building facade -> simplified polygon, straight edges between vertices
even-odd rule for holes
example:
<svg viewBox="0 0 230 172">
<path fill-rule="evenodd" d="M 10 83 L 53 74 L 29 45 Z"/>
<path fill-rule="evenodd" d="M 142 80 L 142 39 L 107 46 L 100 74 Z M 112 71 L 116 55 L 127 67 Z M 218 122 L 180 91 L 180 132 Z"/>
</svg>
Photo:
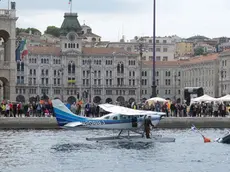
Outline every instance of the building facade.
<svg viewBox="0 0 230 172">
<path fill-rule="evenodd" d="M 97 103 L 114 102 L 118 101 L 122 103 L 135 101 L 140 102 L 141 100 L 150 98 L 152 91 L 152 51 L 153 53 L 151 38 L 144 40 L 144 49 L 148 50 L 148 55 L 143 54 L 144 59 L 140 60 L 138 50 L 139 42 L 125 42 L 113 43 L 109 42 L 105 43 L 99 41 L 99 35 L 95 41 L 96 46 L 85 46 L 85 34 L 89 34 L 92 30 L 87 26 L 82 27 L 78 21 L 76 13 L 66 13 L 65 18 L 61 27 L 61 33 L 59 46 L 28 46 L 29 54 L 24 60 L 17 62 L 17 67 L 16 86 L 15 90 L 17 95 L 16 100 L 20 102 L 36 101 L 42 96 L 46 96 L 52 99 L 59 98 L 66 102 L 75 102 L 80 99 Z M 230 88 L 228 81 L 228 72 L 227 67 L 229 54 L 222 54 L 219 59 L 219 54 L 213 54 L 181 60 L 174 59 L 174 51 L 164 59 L 164 53 L 168 54 L 169 46 L 175 51 L 177 41 L 170 42 L 170 39 L 163 38 L 156 44 L 156 73 L 157 96 L 174 100 L 184 100 L 184 87 L 203 87 L 205 94 L 215 97 L 220 96 L 220 80 L 224 89 L 221 90 L 223 94 L 227 93 Z M 226 76 L 226 78 L 220 77 L 220 67 Z M 220 66 L 223 60 L 224 66 Z M 160 46 L 160 52 L 157 50 Z"/>
<path fill-rule="evenodd" d="M 176 55 L 174 56 L 179 57 L 187 57 L 185 56 L 189 57 L 193 55 L 194 55 L 194 44 L 191 42 L 180 42 L 176 43 L 176 53 L 175 53 Z"/>
</svg>

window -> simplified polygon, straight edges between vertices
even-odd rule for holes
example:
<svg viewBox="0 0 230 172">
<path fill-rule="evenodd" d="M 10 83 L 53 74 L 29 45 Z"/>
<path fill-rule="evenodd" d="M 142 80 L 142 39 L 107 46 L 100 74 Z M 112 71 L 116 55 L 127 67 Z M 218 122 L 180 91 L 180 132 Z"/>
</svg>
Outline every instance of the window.
<svg viewBox="0 0 230 172">
<path fill-rule="evenodd" d="M 163 48 L 163 52 L 167 52 L 169 50 L 167 48 Z"/>
<path fill-rule="evenodd" d="M 167 43 L 167 40 L 163 40 L 163 43 Z"/>
<path fill-rule="evenodd" d="M 161 61 L 161 57 L 160 56 L 156 56 L 156 61 Z"/>
<path fill-rule="evenodd" d="M 163 61 L 168 61 L 168 57 L 166 56 L 164 56 L 163 59 Z"/>
<path fill-rule="evenodd" d="M 160 52 L 162 50 L 160 48 L 156 48 L 156 52 Z"/>
<path fill-rule="evenodd" d="M 106 95 L 112 95 L 112 90 L 106 90 Z"/>
</svg>

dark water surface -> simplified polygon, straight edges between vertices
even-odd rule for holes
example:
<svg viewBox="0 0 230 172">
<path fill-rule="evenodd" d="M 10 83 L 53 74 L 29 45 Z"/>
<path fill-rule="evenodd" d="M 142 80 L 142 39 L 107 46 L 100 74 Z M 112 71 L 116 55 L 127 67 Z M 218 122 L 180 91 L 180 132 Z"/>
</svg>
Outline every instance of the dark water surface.
<svg viewBox="0 0 230 172">
<path fill-rule="evenodd" d="M 26 130 L 14 131 L 0 131 L 0 172 L 76 172 L 154 172 L 226 172 L 230 172 L 230 162 L 229 158 L 230 152 L 230 145 L 215 143 L 208 143 L 204 144 L 200 135 L 189 130 L 159 130 L 155 133 L 170 137 L 176 137 L 176 143 L 154 143 L 150 144 L 138 143 L 139 144 L 111 143 L 107 142 L 103 143 L 90 142 L 85 140 L 85 137 L 102 136 L 107 136 L 113 132 L 105 131 L 77 131 L 55 130 L 34 130 L 24 131 Z M 203 134 L 213 139 L 221 136 L 225 134 L 228 130 L 202 130 Z"/>
</svg>

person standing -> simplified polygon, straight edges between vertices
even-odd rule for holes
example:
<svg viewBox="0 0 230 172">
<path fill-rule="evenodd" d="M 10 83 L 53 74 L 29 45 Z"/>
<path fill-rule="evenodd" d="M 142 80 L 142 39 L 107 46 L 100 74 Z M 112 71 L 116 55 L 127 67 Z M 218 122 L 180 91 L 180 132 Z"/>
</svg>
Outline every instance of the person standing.
<svg viewBox="0 0 230 172">
<path fill-rule="evenodd" d="M 150 129 L 151 125 L 152 127 L 156 127 L 152 124 L 151 117 L 152 116 L 148 116 L 148 118 L 145 118 L 144 121 L 144 127 L 146 135 L 146 138 L 149 139 L 150 139 Z"/>
</svg>

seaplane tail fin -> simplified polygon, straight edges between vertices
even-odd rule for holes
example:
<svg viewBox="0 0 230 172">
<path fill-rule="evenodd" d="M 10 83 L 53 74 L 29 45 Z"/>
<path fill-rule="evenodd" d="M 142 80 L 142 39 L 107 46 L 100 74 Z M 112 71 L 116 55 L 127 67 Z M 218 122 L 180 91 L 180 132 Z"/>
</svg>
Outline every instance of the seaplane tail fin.
<svg viewBox="0 0 230 172">
<path fill-rule="evenodd" d="M 59 126 L 66 126 L 66 125 L 70 127 L 75 125 L 75 127 L 81 125 L 78 123 L 81 123 L 87 120 L 87 118 L 80 116 L 77 115 L 73 113 L 66 107 L 64 103 L 63 103 L 58 99 L 54 99 L 56 100 L 52 100 L 52 103 L 55 115 L 57 121 Z"/>
</svg>

